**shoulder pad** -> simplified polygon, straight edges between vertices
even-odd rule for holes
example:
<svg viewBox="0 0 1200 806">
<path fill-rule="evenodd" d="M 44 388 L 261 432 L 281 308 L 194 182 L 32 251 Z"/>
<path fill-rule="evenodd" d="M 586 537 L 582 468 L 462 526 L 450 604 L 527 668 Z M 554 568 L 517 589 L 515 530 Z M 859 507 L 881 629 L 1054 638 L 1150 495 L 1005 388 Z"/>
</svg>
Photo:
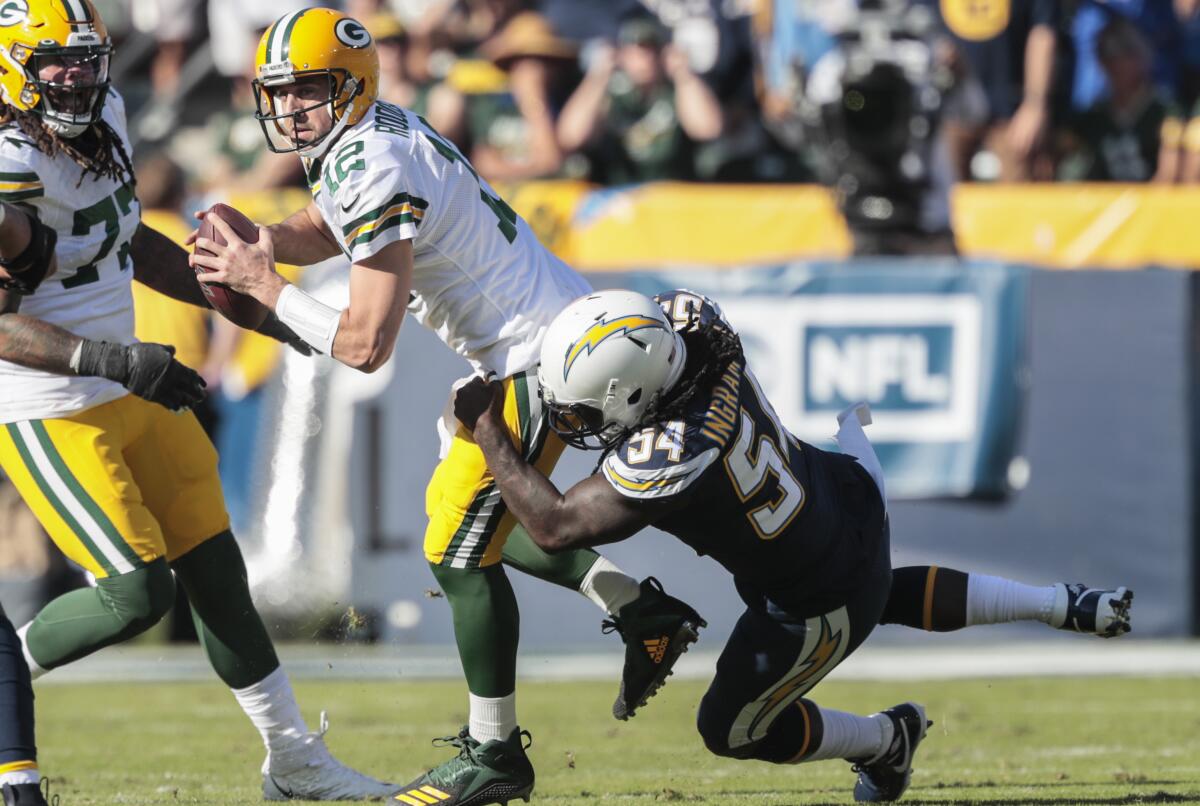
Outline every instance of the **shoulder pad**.
<svg viewBox="0 0 1200 806">
<path fill-rule="evenodd" d="M 602 467 L 605 477 L 617 491 L 629 497 L 640 498 L 665 498 L 683 493 L 696 482 L 720 455 L 721 447 L 707 436 L 694 424 L 686 424 L 682 421 L 672 421 L 643 429 L 625 441 L 606 457 Z"/>
<path fill-rule="evenodd" d="M 0 202 L 14 203 L 19 202 L 30 202 L 46 195 L 44 185 L 35 168 L 36 161 L 30 157 L 38 153 L 36 148 L 19 129 L 0 131 Z"/>
</svg>

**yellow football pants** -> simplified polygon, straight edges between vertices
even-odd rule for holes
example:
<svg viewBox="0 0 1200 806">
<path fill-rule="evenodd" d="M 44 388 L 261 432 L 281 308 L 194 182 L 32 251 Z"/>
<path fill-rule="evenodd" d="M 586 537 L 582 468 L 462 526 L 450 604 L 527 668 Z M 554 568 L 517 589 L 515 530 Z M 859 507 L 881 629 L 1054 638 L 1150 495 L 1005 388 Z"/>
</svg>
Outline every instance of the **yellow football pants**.
<svg viewBox="0 0 1200 806">
<path fill-rule="evenodd" d="M 230 527 L 218 475 L 216 450 L 191 412 L 175 413 L 132 394 L 68 417 L 18 422 L 0 426 L 0 465 L 63 553 L 99 578 L 124 574 L 163 556 L 170 562 Z"/>
<path fill-rule="evenodd" d="M 426 509 L 429 519 L 424 542 L 426 557 L 431 563 L 461 568 L 485 567 L 500 562 L 504 543 L 517 521 L 506 509 L 482 452 L 466 429 L 459 426 L 448 452 L 435 471 L 426 492 Z M 524 458 L 548 476 L 566 446 L 549 428 L 538 392 L 536 373 L 525 371 L 504 380 L 504 420 L 515 445 Z"/>
</svg>

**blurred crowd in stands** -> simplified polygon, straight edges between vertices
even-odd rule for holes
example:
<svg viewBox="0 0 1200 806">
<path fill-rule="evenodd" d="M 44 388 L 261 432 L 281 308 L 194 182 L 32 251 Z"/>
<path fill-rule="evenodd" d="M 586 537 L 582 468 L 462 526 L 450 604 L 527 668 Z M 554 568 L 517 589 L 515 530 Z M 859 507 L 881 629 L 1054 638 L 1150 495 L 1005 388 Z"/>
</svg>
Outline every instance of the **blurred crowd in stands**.
<svg viewBox="0 0 1200 806">
<path fill-rule="evenodd" d="M 1065 180 L 1188 182 L 1200 180 L 1200 122 L 1192 123 L 1200 90 L 1200 0 L 377 0 L 345 0 L 344 8 L 365 22 L 380 46 L 384 99 L 416 110 L 467 153 L 479 171 L 494 182 L 570 177 L 610 185 L 663 179 L 736 182 L 809 181 L 819 176 L 822 154 L 814 147 L 805 114 L 810 80 L 863 6 L 898 14 L 916 7 L 928 16 L 927 38 L 940 77 L 939 145 L 955 180 Z M 164 145 L 187 172 L 192 190 L 260 188 L 302 184 L 297 160 L 264 153 L 247 84 L 256 37 L 277 16 L 312 3 L 303 0 L 98 0 L 120 43 L 115 78 L 135 109 L 136 134 L 141 143 Z"/>
</svg>

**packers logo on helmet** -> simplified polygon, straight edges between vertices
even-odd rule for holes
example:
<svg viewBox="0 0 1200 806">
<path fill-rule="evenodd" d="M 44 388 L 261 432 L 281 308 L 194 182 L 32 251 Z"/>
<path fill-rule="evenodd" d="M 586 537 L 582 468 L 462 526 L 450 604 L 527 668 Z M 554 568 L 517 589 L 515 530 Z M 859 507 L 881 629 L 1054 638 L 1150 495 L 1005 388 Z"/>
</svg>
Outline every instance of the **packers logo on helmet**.
<svg viewBox="0 0 1200 806">
<path fill-rule="evenodd" d="M 6 27 L 15 25 L 25 20 L 28 15 L 29 9 L 28 3 L 24 0 L 6 0 L 0 4 L 0 26 Z"/>
<path fill-rule="evenodd" d="M 266 30 L 259 44 L 255 62 L 256 78 L 253 83 L 257 107 L 257 115 L 270 149 L 278 153 L 295 152 L 306 158 L 322 157 L 344 129 L 360 122 L 378 97 L 379 63 L 374 42 L 362 24 L 338 11 L 321 8 L 297 10 L 282 17 Z M 301 108 L 281 109 L 278 100 L 284 93 L 283 88 L 302 82 L 320 84 L 319 98 Z M 302 140 L 297 128 L 298 118 L 323 107 L 328 108 L 333 123 L 330 130 L 308 140 Z"/>
<path fill-rule="evenodd" d="M 76 137 L 99 120 L 108 91 L 111 43 L 107 30 L 91 0 L 0 0 L 0 99 L 12 109 L 39 115 L 50 129 L 64 137 Z"/>
<path fill-rule="evenodd" d="M 370 35 L 362 24 L 355 20 L 347 18 L 339 21 L 335 27 L 335 34 L 342 43 L 353 48 L 361 48 L 371 44 L 372 40 Z"/>
</svg>

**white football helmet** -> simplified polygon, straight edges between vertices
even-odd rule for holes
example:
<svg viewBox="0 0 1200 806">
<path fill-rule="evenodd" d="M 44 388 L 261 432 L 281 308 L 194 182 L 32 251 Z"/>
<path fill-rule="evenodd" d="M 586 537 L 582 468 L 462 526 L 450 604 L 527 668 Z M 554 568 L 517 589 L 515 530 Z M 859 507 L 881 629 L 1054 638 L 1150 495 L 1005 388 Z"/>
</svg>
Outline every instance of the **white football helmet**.
<svg viewBox="0 0 1200 806">
<path fill-rule="evenodd" d="M 567 443 L 580 448 L 609 447 L 640 423 L 649 406 L 675 385 L 682 374 L 686 358 L 684 342 L 658 304 L 641 294 L 624 290 L 604 290 L 576 299 L 552 321 L 541 347 L 541 362 L 538 373 L 542 397 L 550 414 L 550 425 Z M 594 436 L 600 444 L 587 441 Z"/>
</svg>

